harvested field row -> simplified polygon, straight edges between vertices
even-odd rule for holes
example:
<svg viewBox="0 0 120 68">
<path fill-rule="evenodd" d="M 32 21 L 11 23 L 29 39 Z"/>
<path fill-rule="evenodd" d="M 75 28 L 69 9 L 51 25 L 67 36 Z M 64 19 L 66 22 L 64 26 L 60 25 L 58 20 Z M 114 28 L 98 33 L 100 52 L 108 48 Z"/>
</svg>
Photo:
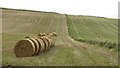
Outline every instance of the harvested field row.
<svg viewBox="0 0 120 68">
<path fill-rule="evenodd" d="M 112 19 L 102 18 L 92 17 L 78 16 L 74 16 L 66 15 L 67 17 L 68 28 L 69 32 L 68 30 L 70 36 L 74 39 L 79 41 L 84 42 L 95 44 L 102 45 L 100 46 L 109 45 L 104 47 L 113 48 L 117 49 L 118 45 L 118 29 L 117 24 L 118 26 L 117 19 L 116 20 Z M 99 43 L 101 44 L 98 44 Z"/>
</svg>

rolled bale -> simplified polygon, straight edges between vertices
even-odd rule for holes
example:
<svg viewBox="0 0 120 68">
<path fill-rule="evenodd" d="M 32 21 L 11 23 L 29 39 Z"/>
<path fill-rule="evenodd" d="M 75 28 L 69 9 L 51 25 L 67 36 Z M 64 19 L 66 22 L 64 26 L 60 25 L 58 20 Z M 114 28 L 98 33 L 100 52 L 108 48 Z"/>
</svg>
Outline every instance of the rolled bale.
<svg viewBox="0 0 120 68">
<path fill-rule="evenodd" d="M 14 48 L 14 52 L 17 57 L 28 57 L 33 56 L 45 51 L 46 50 L 50 49 L 49 48 L 54 46 L 55 44 L 55 40 L 54 42 L 53 37 L 52 39 L 50 35 L 41 34 L 41 36 L 38 36 L 34 38 L 28 37 L 30 36 L 25 37 L 25 39 L 21 40 L 16 43 Z M 52 33 L 51 35 L 53 36 Z"/>
<path fill-rule="evenodd" d="M 34 55 L 35 55 L 39 52 L 40 48 L 40 46 L 38 40 L 34 38 L 29 38 L 34 44 L 35 48 L 35 52 Z"/>
<path fill-rule="evenodd" d="M 40 34 L 39 32 L 38 36 L 42 36 L 41 32 Z"/>
<path fill-rule="evenodd" d="M 37 35 L 41 37 L 47 35 L 44 33 L 40 33 Z"/>
<path fill-rule="evenodd" d="M 39 45 L 39 49 L 37 53 L 36 54 L 36 55 L 44 51 L 46 47 L 45 48 L 46 44 L 43 42 L 45 41 L 41 39 L 36 37 L 35 39 L 36 39 Z"/>
<path fill-rule="evenodd" d="M 52 45 L 52 39 L 46 36 L 42 37 L 45 38 L 48 42 L 49 47 L 48 47 L 49 49 Z"/>
<path fill-rule="evenodd" d="M 48 33 L 47 35 L 48 37 L 52 37 L 53 35 L 53 33 Z"/>
<path fill-rule="evenodd" d="M 43 41 L 43 40 L 36 38 L 26 38 L 28 39 L 21 40 L 15 44 L 14 51 L 15 55 L 18 57 L 28 57 L 36 55 L 44 50 L 45 50 L 45 46 L 49 44 L 45 44 Z"/>
<path fill-rule="evenodd" d="M 25 40 L 21 40 L 16 43 L 14 48 L 14 52 L 17 57 L 29 57 L 34 55 L 35 53 L 35 44 L 29 39 L 23 39 Z"/>
<path fill-rule="evenodd" d="M 46 37 L 43 37 L 39 38 L 29 38 L 22 40 L 21 40 L 15 44 L 14 51 L 15 55 L 18 57 L 24 57 L 33 56 L 45 51 L 45 50 L 49 49 L 52 45 L 52 40 Z"/>
<path fill-rule="evenodd" d="M 57 36 L 57 33 L 55 32 L 53 32 L 53 36 Z"/>
<path fill-rule="evenodd" d="M 56 32 L 51 32 L 53 33 L 49 33 L 49 35 L 52 40 L 52 46 L 56 45 L 55 44 L 55 42 L 56 38 L 54 38 L 58 35 L 57 34 Z"/>
<path fill-rule="evenodd" d="M 55 37 L 57 36 L 56 32 L 51 32 L 53 33 L 48 33 L 47 36 L 52 37 L 50 38 Z"/>
<path fill-rule="evenodd" d="M 51 32 L 53 33 L 48 33 L 46 36 L 51 39 L 52 39 L 52 43 L 51 47 L 55 45 L 55 42 L 56 38 L 54 38 L 58 35 L 57 34 L 56 32 Z"/>
<path fill-rule="evenodd" d="M 48 49 L 50 48 L 50 43 L 49 38 L 48 40 L 46 36 L 42 36 L 44 37 L 39 38 L 42 39 L 45 45 L 45 50 L 44 48 L 43 52 Z"/>
</svg>

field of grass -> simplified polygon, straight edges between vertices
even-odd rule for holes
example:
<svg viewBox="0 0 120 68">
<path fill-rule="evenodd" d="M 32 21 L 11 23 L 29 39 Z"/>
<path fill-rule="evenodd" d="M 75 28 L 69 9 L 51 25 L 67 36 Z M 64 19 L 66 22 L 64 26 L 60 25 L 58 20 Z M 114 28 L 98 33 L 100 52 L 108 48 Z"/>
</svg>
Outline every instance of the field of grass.
<svg viewBox="0 0 120 68">
<path fill-rule="evenodd" d="M 79 23 L 79 22 L 87 19 L 86 24 L 87 22 L 92 23 L 88 25 L 88 26 L 95 23 L 95 24 L 102 20 L 100 19 L 102 18 L 97 18 L 99 21 L 96 20 L 94 23 L 89 22 L 92 21 L 86 18 L 94 18 L 96 17 L 87 17 L 83 19 L 80 19 L 78 20 L 79 17 L 69 16 L 67 16 L 63 14 L 50 13 L 40 12 L 22 11 L 13 10 L 7 9 L 8 10 L 4 9 L 2 11 L 2 53 L 2 62 L 4 66 L 10 65 L 17 66 L 59 66 L 101 66 L 111 66 L 118 65 L 118 53 L 115 51 L 110 51 L 109 49 L 100 47 L 101 46 L 96 46 L 91 44 L 87 44 L 82 42 L 75 41 L 72 39 L 82 39 L 80 38 L 91 40 L 92 38 L 94 39 L 106 41 L 107 38 L 109 42 L 117 42 L 116 38 L 115 34 L 117 29 L 116 25 L 118 24 L 114 24 L 113 29 L 111 28 L 106 28 L 108 27 L 112 25 L 113 24 L 108 24 L 110 25 L 105 28 L 105 27 L 102 28 L 102 26 L 106 26 L 107 25 L 103 23 L 101 24 L 99 22 L 99 25 L 101 25 L 101 32 L 103 28 L 104 29 L 112 29 L 113 33 L 109 31 L 108 36 L 105 35 L 107 35 L 107 33 L 105 34 L 103 32 L 100 34 L 101 36 L 101 40 L 97 35 L 93 34 L 95 31 L 91 31 L 87 30 L 87 26 L 85 30 L 84 27 L 79 30 L 79 28 L 80 24 L 84 26 L 85 26 L 84 23 Z M 15 43 L 19 40 L 24 38 L 26 36 L 35 36 L 39 33 L 42 32 L 46 33 L 55 31 L 58 35 L 56 39 L 56 42 L 54 47 L 47 51 L 36 56 L 31 57 L 19 58 L 16 57 L 13 51 Z M 115 38 L 111 37 L 109 38 L 110 34 L 111 35 L 115 37 Z M 99 27 L 94 26 L 94 29 L 96 29 Z M 96 34 L 98 32 L 99 34 L 99 31 L 96 31 Z M 74 18 L 74 22 L 69 22 L 71 21 L 73 21 Z M 112 21 L 115 23 L 114 20 L 110 20 Z M 72 20 L 70 19 L 68 19 L 72 17 Z M 88 31 L 91 32 L 87 34 Z M 113 40 L 109 39 L 111 38 L 113 38 Z M 105 39 L 102 39 L 105 36 Z M 91 35 L 89 36 L 88 34 L 89 34 Z M 105 21 L 107 20 L 106 18 Z"/>
<path fill-rule="evenodd" d="M 66 15 L 67 19 L 69 34 L 73 39 L 83 42 L 86 42 L 92 44 L 97 44 L 101 46 L 103 46 L 111 49 L 113 48 L 117 49 L 118 45 L 118 23 L 117 21 L 119 20 L 115 19 L 101 18 L 97 17 L 83 16 L 74 16 Z"/>
</svg>

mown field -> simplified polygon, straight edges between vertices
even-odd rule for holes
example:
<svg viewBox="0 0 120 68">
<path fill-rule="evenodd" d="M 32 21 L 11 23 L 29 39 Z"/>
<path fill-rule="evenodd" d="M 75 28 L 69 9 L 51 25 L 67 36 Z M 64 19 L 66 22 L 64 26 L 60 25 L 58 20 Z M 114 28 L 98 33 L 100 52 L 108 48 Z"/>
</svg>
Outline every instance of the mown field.
<svg viewBox="0 0 120 68">
<path fill-rule="evenodd" d="M 74 16 L 66 15 L 67 19 L 68 27 L 69 31 L 69 35 L 74 39 L 78 41 L 85 42 L 92 44 L 96 44 L 95 45 L 97 44 L 101 46 L 102 47 L 106 47 L 110 49 L 116 49 L 117 51 L 118 47 L 118 21 L 117 19 L 113 19 L 103 18 L 94 17 L 86 16 L 88 17 L 84 16 Z"/>
<path fill-rule="evenodd" d="M 118 65 L 118 55 L 117 51 L 112 50 L 105 47 L 98 46 L 99 44 L 94 45 L 92 44 L 88 44 L 83 42 L 72 40 L 74 39 L 78 39 L 89 40 L 93 39 L 97 41 L 108 41 L 113 43 L 117 43 L 117 34 L 116 36 L 117 30 L 117 25 L 118 25 L 116 20 L 107 19 L 101 18 L 91 17 L 87 17 L 71 16 L 62 14 L 54 13 L 42 12 L 20 11 L 7 9 L 3 9 L 2 12 L 2 64 L 6 66 L 8 65 L 19 66 L 64 66 L 107 66 L 105 65 L 110 66 Z M 35 36 L 39 33 L 42 32 L 46 33 L 55 31 L 58 35 L 56 39 L 56 42 L 54 47 L 47 51 L 37 56 L 32 57 L 18 58 L 15 56 L 13 51 L 15 43 L 19 40 L 22 39 L 27 36 Z M 99 31 L 98 24 L 101 29 Z"/>
</svg>

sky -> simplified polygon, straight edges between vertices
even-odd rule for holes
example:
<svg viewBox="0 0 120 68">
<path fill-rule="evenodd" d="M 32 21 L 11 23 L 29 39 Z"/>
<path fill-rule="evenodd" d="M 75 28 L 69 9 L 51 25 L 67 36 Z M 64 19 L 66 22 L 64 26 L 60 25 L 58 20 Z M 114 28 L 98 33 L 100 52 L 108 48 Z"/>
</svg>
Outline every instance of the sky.
<svg viewBox="0 0 120 68">
<path fill-rule="evenodd" d="M 118 3 L 120 0 L 0 0 L 0 7 L 8 8 L 21 9 L 33 10 L 42 11 L 51 12 L 55 12 L 63 14 L 78 15 L 83 15 L 94 16 L 98 16 L 112 18 L 118 18 Z"/>
</svg>

